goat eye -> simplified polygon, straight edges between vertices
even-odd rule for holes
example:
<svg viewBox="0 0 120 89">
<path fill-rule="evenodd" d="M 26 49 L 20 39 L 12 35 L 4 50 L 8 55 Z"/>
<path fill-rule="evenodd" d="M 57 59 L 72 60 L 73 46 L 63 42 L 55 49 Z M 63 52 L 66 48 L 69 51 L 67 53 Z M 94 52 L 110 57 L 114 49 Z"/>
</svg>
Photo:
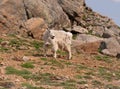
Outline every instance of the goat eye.
<svg viewBox="0 0 120 89">
<path fill-rule="evenodd" d="M 51 39 L 54 39 L 55 36 L 52 36 Z"/>
</svg>

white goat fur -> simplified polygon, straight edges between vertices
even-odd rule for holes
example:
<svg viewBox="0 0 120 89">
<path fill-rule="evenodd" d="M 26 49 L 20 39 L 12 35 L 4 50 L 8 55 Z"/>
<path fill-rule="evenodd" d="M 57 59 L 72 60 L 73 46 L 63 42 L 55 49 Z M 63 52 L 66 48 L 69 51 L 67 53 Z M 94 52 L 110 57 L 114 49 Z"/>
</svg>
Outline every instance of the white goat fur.
<svg viewBox="0 0 120 89">
<path fill-rule="evenodd" d="M 71 47 L 72 41 L 71 43 L 72 39 L 72 33 L 63 31 L 61 30 L 46 30 L 43 35 L 44 44 L 45 54 L 46 57 L 47 48 L 47 45 L 50 45 L 48 44 L 52 45 L 52 49 L 54 58 L 58 57 L 57 56 L 56 53 L 58 49 L 60 49 L 64 50 L 68 52 L 68 59 L 71 59 L 72 55 L 71 54 Z"/>
</svg>

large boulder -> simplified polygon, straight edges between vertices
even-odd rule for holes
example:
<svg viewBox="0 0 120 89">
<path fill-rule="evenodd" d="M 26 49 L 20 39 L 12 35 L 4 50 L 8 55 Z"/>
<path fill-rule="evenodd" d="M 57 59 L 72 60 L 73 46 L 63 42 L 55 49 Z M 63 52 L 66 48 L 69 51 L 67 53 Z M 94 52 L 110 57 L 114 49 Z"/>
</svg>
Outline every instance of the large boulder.
<svg viewBox="0 0 120 89">
<path fill-rule="evenodd" d="M 112 37 L 111 38 L 105 39 L 104 40 L 101 44 L 100 48 L 102 53 L 106 55 L 117 57 L 120 53 L 120 45 L 116 38 Z"/>
<path fill-rule="evenodd" d="M 76 39 L 77 40 L 79 40 L 81 44 L 94 42 L 101 41 L 104 39 L 97 37 L 93 35 L 85 34 L 79 34 Z"/>
<path fill-rule="evenodd" d="M 76 33 L 80 34 L 84 34 L 88 33 L 88 30 L 80 26 L 73 26 L 73 28 L 68 28 L 65 30 L 72 32 L 74 35 L 75 33 L 78 34 Z"/>
<path fill-rule="evenodd" d="M 73 48 L 74 48 L 76 52 L 81 52 L 85 53 L 94 54 L 98 53 L 100 45 L 103 40 L 103 39 L 92 35 L 82 34 L 81 34 L 75 39 L 77 40 L 73 40 Z"/>
<path fill-rule="evenodd" d="M 0 0 L 0 9 L 1 7 L 0 12 L 0 32 L 7 31 L 15 33 L 16 32 L 19 30 L 21 30 L 21 24 L 32 18 L 43 18 L 45 20 L 46 24 L 48 24 L 49 27 L 53 27 L 57 29 L 59 29 L 61 27 L 69 27 L 70 25 L 70 21 L 68 17 L 59 4 L 57 0 L 16 0 L 18 1 L 14 0 Z"/>
<path fill-rule="evenodd" d="M 58 0 L 58 2 L 66 13 L 70 16 L 74 17 L 78 17 L 76 16 L 78 15 L 82 12 L 84 11 L 85 1 L 83 0 L 68 0 L 70 1 L 66 0 Z"/>
<path fill-rule="evenodd" d="M 26 6 L 26 11 L 28 14 L 28 19 L 34 17 L 40 17 L 44 19 L 49 25 L 56 28 L 57 29 L 61 27 L 61 26 L 64 27 L 68 27 L 70 24 L 69 18 L 68 17 L 59 4 L 57 0 L 24 0 L 25 8 Z"/>
<path fill-rule="evenodd" d="M 24 30 L 27 30 L 25 32 L 29 33 L 28 34 L 26 34 L 36 39 L 41 39 L 42 37 L 43 32 L 47 29 L 47 26 L 45 22 L 42 18 L 32 18 L 28 20 L 23 24 L 22 24 L 24 28 Z"/>
</svg>

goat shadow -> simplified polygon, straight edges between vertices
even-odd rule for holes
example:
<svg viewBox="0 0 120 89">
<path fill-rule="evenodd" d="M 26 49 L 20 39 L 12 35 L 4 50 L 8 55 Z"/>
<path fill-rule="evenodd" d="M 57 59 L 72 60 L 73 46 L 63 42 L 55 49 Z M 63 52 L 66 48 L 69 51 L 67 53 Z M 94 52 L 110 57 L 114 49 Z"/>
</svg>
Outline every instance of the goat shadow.
<svg viewBox="0 0 120 89">
<path fill-rule="evenodd" d="M 37 53 L 32 55 L 35 57 L 45 57 L 44 54 L 41 54 Z M 46 57 L 53 57 L 53 55 L 51 54 L 47 54 Z"/>
<path fill-rule="evenodd" d="M 41 54 L 37 53 L 32 55 L 35 57 L 45 57 L 53 58 L 53 54 L 48 54 L 45 56 L 43 55 L 45 54 Z M 57 55 L 57 58 L 66 59 L 66 56 Z"/>
</svg>

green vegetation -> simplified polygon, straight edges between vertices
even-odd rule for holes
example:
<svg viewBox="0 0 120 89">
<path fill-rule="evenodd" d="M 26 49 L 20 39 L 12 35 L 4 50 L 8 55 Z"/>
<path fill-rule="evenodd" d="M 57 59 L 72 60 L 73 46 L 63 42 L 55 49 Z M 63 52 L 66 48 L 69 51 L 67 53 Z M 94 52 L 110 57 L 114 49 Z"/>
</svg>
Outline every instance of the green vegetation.
<svg viewBox="0 0 120 89">
<path fill-rule="evenodd" d="M 34 81 L 39 81 L 41 78 L 42 77 L 38 74 L 30 74 L 26 76 L 23 76 L 23 78 L 28 79 L 32 79 Z"/>
<path fill-rule="evenodd" d="M 73 34 L 72 40 L 73 38 L 75 40 L 77 38 L 78 34 Z"/>
<path fill-rule="evenodd" d="M 41 83 L 39 84 L 45 85 L 56 86 L 60 86 L 65 88 L 63 89 L 77 89 L 75 88 L 76 82 L 75 80 L 71 80 L 70 78 L 70 80 L 62 81 L 61 82 L 57 79 L 58 77 L 58 75 L 56 75 L 48 73 L 40 73 L 42 74 L 29 75 L 24 79 L 31 79 L 35 81 L 39 81 Z M 26 84 L 24 85 L 30 88 L 28 89 L 34 89 L 32 88 L 34 87 L 28 84 L 27 86 Z M 33 88 L 35 89 L 39 89 L 40 88 Z"/>
<path fill-rule="evenodd" d="M 97 80 L 93 80 L 92 83 L 94 86 L 102 86 L 104 84 L 102 83 L 101 82 Z"/>
<path fill-rule="evenodd" d="M 111 81 L 112 81 L 113 77 L 114 79 L 113 73 L 104 67 L 99 67 L 98 71 L 100 72 L 98 73 L 99 77 L 101 77 L 106 80 Z"/>
<path fill-rule="evenodd" d="M 6 69 L 6 74 L 13 74 L 24 77 L 25 76 L 27 76 L 31 74 L 32 73 L 27 70 L 18 70 L 10 66 L 6 67 L 5 71 Z"/>
<path fill-rule="evenodd" d="M 89 75 L 84 75 L 83 77 L 86 79 L 91 79 L 93 78 Z"/>
<path fill-rule="evenodd" d="M 83 15 L 82 18 L 82 20 L 85 20 L 85 22 L 88 17 L 85 15 Z"/>
<path fill-rule="evenodd" d="M 89 75 L 94 76 L 94 74 L 95 76 L 94 71 L 88 71 L 90 72 L 86 72 L 85 75 Z"/>
<path fill-rule="evenodd" d="M 5 47 L 0 46 L 0 52 L 7 52 L 9 49 Z"/>
<path fill-rule="evenodd" d="M 59 85 L 64 87 L 64 89 L 77 89 L 76 86 L 76 81 L 74 80 L 70 80 L 72 79 L 68 80 L 64 82 L 63 82 Z"/>
<path fill-rule="evenodd" d="M 17 36 L 14 34 L 8 34 L 9 37 L 11 37 L 15 38 Z"/>
<path fill-rule="evenodd" d="M 54 59 L 50 59 L 50 61 L 49 59 L 50 65 L 56 66 L 60 68 L 64 68 L 64 65 L 60 62 L 59 61 Z"/>
<path fill-rule="evenodd" d="M 94 58 L 95 60 L 102 61 L 109 63 L 113 62 L 112 61 L 110 57 L 105 55 L 96 55 Z"/>
<path fill-rule="evenodd" d="M 58 49 L 57 54 L 64 56 L 67 55 L 67 52 L 60 50 L 59 51 Z"/>
<path fill-rule="evenodd" d="M 109 84 L 105 86 L 105 89 L 120 89 L 120 87 L 119 86 L 111 85 L 113 84 Z"/>
<path fill-rule="evenodd" d="M 77 64 L 77 68 L 80 70 L 87 69 L 89 68 L 84 65 L 80 64 L 78 66 Z"/>
<path fill-rule="evenodd" d="M 84 77 L 80 75 L 76 75 L 75 78 L 80 79 L 82 79 Z"/>
<path fill-rule="evenodd" d="M 26 89 L 44 89 L 46 88 L 40 87 L 36 87 L 32 85 L 27 83 L 23 83 L 22 85 L 24 88 L 24 86 L 28 88 Z"/>
<path fill-rule="evenodd" d="M 63 60 L 60 60 L 60 62 L 61 62 L 68 66 L 73 65 L 71 62 Z"/>
<path fill-rule="evenodd" d="M 32 62 L 26 62 L 20 65 L 23 67 L 26 68 L 34 68 L 34 66 Z"/>
<path fill-rule="evenodd" d="M 60 68 L 64 68 L 64 65 L 62 63 L 55 59 L 51 59 L 47 60 L 44 64 L 45 65 L 50 65 L 55 66 Z M 46 59 L 45 58 L 45 60 L 46 60 Z"/>
<path fill-rule="evenodd" d="M 120 70 L 118 71 L 113 72 L 115 73 L 116 80 L 120 80 Z"/>
<path fill-rule="evenodd" d="M 83 80 L 76 82 L 79 84 L 87 84 L 87 81 Z"/>
<path fill-rule="evenodd" d="M 41 58 L 41 60 L 45 61 L 49 60 L 46 58 Z"/>
<path fill-rule="evenodd" d="M 21 43 L 18 39 L 11 39 L 9 45 L 11 45 L 13 47 L 20 47 L 22 45 L 22 41 Z"/>
<path fill-rule="evenodd" d="M 32 85 L 28 83 L 23 83 L 22 85 L 24 88 L 24 85 L 26 89 L 46 89 L 46 86 L 55 87 L 59 87 L 65 89 L 77 89 L 79 86 L 90 85 L 90 87 L 94 88 L 98 88 L 103 89 L 101 88 L 110 89 L 120 89 L 120 86 L 114 85 L 114 80 L 115 82 L 120 80 L 120 72 L 119 67 L 120 65 L 118 60 L 113 60 L 113 58 L 111 57 L 100 54 L 96 55 L 87 55 L 87 56 L 85 60 L 84 59 L 85 54 L 73 54 L 74 60 L 64 60 L 64 59 L 67 54 L 67 53 L 61 50 L 58 51 L 59 56 L 63 56 L 58 59 L 54 59 L 50 57 L 45 58 L 42 54 L 43 54 L 42 51 L 43 42 L 41 41 L 33 40 L 29 41 L 30 39 L 23 40 L 14 38 L 14 40 L 13 37 L 7 42 L 9 43 L 7 47 L 7 48 L 0 46 L 0 51 L 2 56 L 0 58 L 1 66 L 0 64 L 1 69 L 4 65 L 4 63 L 8 63 L 7 65 L 12 65 L 5 61 L 9 60 L 10 59 L 6 57 L 7 56 L 1 53 L 3 52 L 7 52 L 9 57 L 9 55 L 13 55 L 16 59 L 16 57 L 21 58 L 27 53 L 31 58 L 32 55 L 32 59 L 34 59 L 33 61 L 28 61 L 27 62 L 12 60 L 10 60 L 10 63 L 13 61 L 15 61 L 13 63 L 17 62 L 20 64 L 14 67 L 9 66 L 5 68 L 6 74 L 4 74 L 8 76 L 8 80 L 10 74 L 13 75 L 20 76 L 26 80 L 26 82 L 28 82 L 30 80 L 36 85 Z M 19 47 L 22 47 L 20 46 L 24 46 L 29 48 L 29 50 L 17 50 L 17 53 L 24 53 L 21 55 L 15 54 L 16 51 L 13 50 L 15 50 Z M 65 73 L 62 74 L 62 72 L 73 73 L 71 76 L 71 74 L 67 76 Z M 0 43 L 5 40 L 0 38 Z M 11 48 L 13 53 L 8 53 L 11 50 Z M 44 71 L 46 70 L 47 67 L 48 69 L 48 71 Z M 37 70 L 35 70 L 37 66 L 38 66 Z M 93 61 L 92 63 L 88 61 Z M 116 65 L 111 65 L 114 63 Z M 76 59 L 80 59 L 81 60 L 76 60 Z M 11 57 L 9 58 L 11 59 L 13 58 Z M 91 34 L 92 32 L 88 33 Z M 34 61 L 35 60 L 35 62 L 32 62 Z M 89 64 L 86 63 L 91 63 Z M 19 69 L 16 68 L 21 68 Z"/>
<path fill-rule="evenodd" d="M 88 34 L 92 35 L 93 34 L 93 30 L 89 30 L 88 33 Z"/>
<path fill-rule="evenodd" d="M 43 73 L 38 75 L 41 77 L 40 82 L 43 84 L 48 85 L 52 85 L 56 82 L 54 80 L 53 82 L 51 78 L 55 76 L 55 75 L 48 73 Z"/>
<path fill-rule="evenodd" d="M 28 79 L 39 80 L 40 78 L 41 77 L 36 74 L 37 75 L 35 75 L 30 72 L 31 71 L 25 70 L 18 70 L 10 66 L 8 67 L 6 67 L 6 74 L 14 74 L 20 76 L 21 76 L 26 79 Z"/>
<path fill-rule="evenodd" d="M 43 42 L 36 41 L 32 41 L 34 42 L 31 42 L 31 44 L 36 50 L 40 50 L 38 49 L 43 46 Z"/>
<path fill-rule="evenodd" d="M 0 44 L 3 40 L 2 37 L 1 39 L 0 37 Z"/>
<path fill-rule="evenodd" d="M 98 52 L 101 53 L 102 53 L 102 49 L 100 48 L 98 48 Z"/>
<path fill-rule="evenodd" d="M 70 62 L 65 62 L 64 64 L 68 66 L 73 64 Z"/>
<path fill-rule="evenodd" d="M 83 76 L 79 75 L 76 75 L 75 78 L 78 79 L 91 79 L 93 78 L 89 75 L 81 75 Z"/>
</svg>

